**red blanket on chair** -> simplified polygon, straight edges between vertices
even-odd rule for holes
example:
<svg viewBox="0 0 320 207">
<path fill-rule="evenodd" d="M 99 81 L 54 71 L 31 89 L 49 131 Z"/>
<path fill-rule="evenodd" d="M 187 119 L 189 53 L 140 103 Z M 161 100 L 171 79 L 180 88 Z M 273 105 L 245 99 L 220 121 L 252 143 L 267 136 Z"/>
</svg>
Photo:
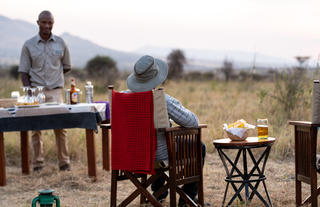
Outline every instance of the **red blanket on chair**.
<svg viewBox="0 0 320 207">
<path fill-rule="evenodd" d="M 153 114 L 153 96 L 152 91 L 135 93 L 121 93 L 113 91 L 112 96 L 111 129 L 112 137 L 111 162 L 112 170 L 126 170 L 137 173 L 154 174 L 154 163 L 157 139 L 156 136 L 156 131 L 154 127 Z"/>
</svg>

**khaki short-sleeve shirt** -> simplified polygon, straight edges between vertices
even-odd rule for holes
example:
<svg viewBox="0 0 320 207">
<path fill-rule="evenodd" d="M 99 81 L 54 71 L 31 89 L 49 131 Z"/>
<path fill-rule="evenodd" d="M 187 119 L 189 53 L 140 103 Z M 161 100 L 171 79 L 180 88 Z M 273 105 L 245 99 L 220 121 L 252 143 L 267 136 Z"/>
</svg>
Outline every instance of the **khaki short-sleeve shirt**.
<svg viewBox="0 0 320 207">
<path fill-rule="evenodd" d="M 62 38 L 52 34 L 48 41 L 44 41 L 39 34 L 26 41 L 22 49 L 20 59 L 20 63 L 18 71 L 27 73 L 30 77 L 30 81 L 32 86 L 45 86 L 46 89 L 52 89 L 60 87 L 64 87 L 64 76 L 63 70 L 71 70 L 71 60 L 69 51 L 68 47 Z"/>
</svg>

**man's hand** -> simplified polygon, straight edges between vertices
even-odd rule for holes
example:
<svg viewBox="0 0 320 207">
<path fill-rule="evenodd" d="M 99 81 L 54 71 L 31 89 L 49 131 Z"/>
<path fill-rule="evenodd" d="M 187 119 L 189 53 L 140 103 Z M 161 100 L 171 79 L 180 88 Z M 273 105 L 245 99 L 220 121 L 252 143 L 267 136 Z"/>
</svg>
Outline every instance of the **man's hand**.
<svg viewBox="0 0 320 207">
<path fill-rule="evenodd" d="M 20 72 L 22 82 L 23 86 L 31 86 L 30 79 L 30 78 L 29 74 L 28 74 L 24 72 Z"/>
<path fill-rule="evenodd" d="M 70 69 L 63 69 L 63 73 L 65 74 L 69 72 L 70 71 L 72 70 Z"/>
</svg>

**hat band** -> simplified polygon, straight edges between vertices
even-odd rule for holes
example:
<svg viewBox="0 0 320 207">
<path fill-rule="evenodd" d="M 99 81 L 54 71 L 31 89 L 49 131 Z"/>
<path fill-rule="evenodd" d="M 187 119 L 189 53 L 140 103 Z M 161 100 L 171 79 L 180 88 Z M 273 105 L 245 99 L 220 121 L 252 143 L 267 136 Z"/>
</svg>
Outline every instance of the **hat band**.
<svg viewBox="0 0 320 207">
<path fill-rule="evenodd" d="M 134 74 L 137 81 L 138 82 L 143 83 L 148 81 L 152 79 L 157 76 L 158 72 L 158 69 L 156 64 L 153 64 L 152 67 L 151 67 L 143 73 L 139 74 L 136 73 Z"/>
</svg>

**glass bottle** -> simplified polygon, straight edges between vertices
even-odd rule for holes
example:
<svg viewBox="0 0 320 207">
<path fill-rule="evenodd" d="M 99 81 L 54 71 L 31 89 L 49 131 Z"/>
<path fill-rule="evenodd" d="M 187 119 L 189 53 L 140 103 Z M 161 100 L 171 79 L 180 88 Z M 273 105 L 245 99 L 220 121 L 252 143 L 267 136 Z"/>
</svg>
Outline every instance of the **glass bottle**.
<svg viewBox="0 0 320 207">
<path fill-rule="evenodd" d="M 70 104 L 77 104 L 78 102 L 78 93 L 75 87 L 75 79 L 71 79 L 71 83 L 70 96 Z"/>
</svg>

